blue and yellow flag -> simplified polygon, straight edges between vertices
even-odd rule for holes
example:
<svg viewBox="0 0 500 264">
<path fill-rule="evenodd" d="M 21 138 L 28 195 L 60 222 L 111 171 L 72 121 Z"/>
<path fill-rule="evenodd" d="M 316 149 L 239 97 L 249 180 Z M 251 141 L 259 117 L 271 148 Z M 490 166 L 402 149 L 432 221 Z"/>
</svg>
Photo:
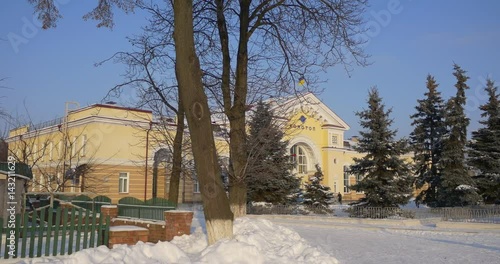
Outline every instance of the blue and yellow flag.
<svg viewBox="0 0 500 264">
<path fill-rule="evenodd" d="M 298 84 L 302 86 L 303 85 L 305 84 L 305 79 L 303 76 L 299 78 L 299 80 Z"/>
</svg>

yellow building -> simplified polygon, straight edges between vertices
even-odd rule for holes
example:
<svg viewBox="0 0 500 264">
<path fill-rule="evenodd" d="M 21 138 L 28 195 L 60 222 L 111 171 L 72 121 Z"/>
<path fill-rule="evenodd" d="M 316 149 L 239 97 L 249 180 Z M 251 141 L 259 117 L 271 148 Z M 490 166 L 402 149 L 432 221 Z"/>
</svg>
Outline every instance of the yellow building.
<svg viewBox="0 0 500 264">
<path fill-rule="evenodd" d="M 151 111 L 117 106 L 113 104 L 98 104 L 66 112 L 66 116 L 31 127 L 25 126 L 11 130 L 8 139 L 9 151 L 21 161 L 33 165 L 33 183 L 28 187 L 30 192 L 87 192 L 109 196 L 115 203 L 122 197 L 131 196 L 141 199 L 148 199 L 154 197 L 168 197 L 170 151 L 169 142 L 175 134 L 175 120 L 170 118 L 158 118 L 153 116 Z M 290 154 L 297 164 L 295 173 L 305 181 L 315 173 L 315 164 L 319 164 L 324 174 L 324 184 L 328 185 L 333 192 L 342 194 L 344 200 L 356 200 L 363 197 L 362 193 L 351 191 L 349 187 L 358 180 L 346 170 L 353 162 L 353 158 L 363 156 L 351 148 L 356 142 L 355 138 L 347 140 L 344 135 L 351 127 L 315 96 L 311 93 L 302 96 L 270 101 L 271 109 L 285 130 L 286 138 L 289 142 Z M 186 162 L 180 184 L 179 202 L 196 202 L 201 200 L 198 184 L 194 176 L 189 153 L 185 157 Z M 226 141 L 223 137 L 228 128 L 225 119 L 214 115 L 213 122 L 219 154 L 227 165 L 228 150 Z M 153 188 L 153 166 L 158 168 L 156 188 Z"/>
<path fill-rule="evenodd" d="M 82 192 L 106 195 L 116 202 L 121 198 L 131 196 L 141 199 L 149 199 L 153 197 L 153 164 L 158 165 L 156 196 L 163 197 L 167 195 L 165 185 L 169 163 L 170 153 L 167 142 L 171 135 L 175 133 L 175 125 L 171 119 L 154 120 L 151 111 L 117 106 L 113 104 L 96 104 L 91 106 L 69 111 L 64 118 L 59 118 L 33 126 L 23 126 L 10 131 L 7 141 L 10 153 L 18 159 L 32 166 L 33 180 L 28 188 L 28 192 Z M 181 179 L 180 201 L 200 201 L 200 196 L 197 182 L 192 180 L 192 170 L 186 170 Z"/>
</svg>

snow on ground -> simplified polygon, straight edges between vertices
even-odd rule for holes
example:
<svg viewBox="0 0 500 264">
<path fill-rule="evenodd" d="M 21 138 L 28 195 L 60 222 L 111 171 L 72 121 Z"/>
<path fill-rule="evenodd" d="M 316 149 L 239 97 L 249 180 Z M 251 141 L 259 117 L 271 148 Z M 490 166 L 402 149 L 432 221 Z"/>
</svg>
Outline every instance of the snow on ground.
<svg viewBox="0 0 500 264">
<path fill-rule="evenodd" d="M 200 207 L 191 207 L 195 212 L 192 227 L 192 235 L 179 237 L 170 242 L 161 242 L 156 244 L 139 242 L 136 246 L 117 245 L 112 249 L 102 246 L 98 248 L 83 250 L 68 256 L 32 259 L 25 259 L 20 263 L 132 263 L 137 264 L 164 263 L 292 263 L 339 263 L 409 263 L 500 263 L 500 224 L 498 230 L 475 230 L 445 229 L 422 225 L 408 227 L 353 223 L 336 223 L 327 218 L 318 217 L 310 218 L 305 217 L 261 216 L 252 216 L 235 220 L 234 239 L 224 240 L 208 247 L 205 232 L 203 213 Z"/>
<path fill-rule="evenodd" d="M 316 263 L 320 264 L 339 263 L 334 257 L 311 246 L 295 232 L 287 228 L 276 225 L 266 219 L 257 219 L 241 218 L 234 221 L 234 238 L 230 240 L 222 240 L 213 245 L 207 247 L 207 239 L 200 225 L 191 236 L 176 237 L 172 242 L 146 243 L 140 242 L 135 246 L 117 245 L 112 250 L 104 246 L 83 250 L 69 256 L 23 260 L 21 263 L 55 263 L 74 264 L 97 263 L 131 263 L 135 264 L 166 263 L 242 263 L 256 264 L 263 263 Z"/>
<path fill-rule="evenodd" d="M 500 228 L 495 232 L 488 230 L 452 230 L 424 227 L 403 228 L 372 225 L 346 224 L 337 224 L 325 221 L 310 221 L 306 219 L 282 219 L 278 217 L 271 219 L 273 223 L 287 227 L 295 231 L 312 245 L 336 257 L 340 263 L 403 263 L 407 264 L 418 263 L 500 263 Z"/>
</svg>

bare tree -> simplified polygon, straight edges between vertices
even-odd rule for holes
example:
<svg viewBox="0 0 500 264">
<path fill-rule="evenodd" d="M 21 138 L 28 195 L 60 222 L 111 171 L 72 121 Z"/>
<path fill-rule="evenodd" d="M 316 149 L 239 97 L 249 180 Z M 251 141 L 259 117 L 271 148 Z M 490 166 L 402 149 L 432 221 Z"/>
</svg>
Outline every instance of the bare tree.
<svg viewBox="0 0 500 264">
<path fill-rule="evenodd" d="M 172 145 L 172 172 L 170 177 L 169 192 L 169 200 L 176 204 L 178 200 L 180 179 L 182 170 L 182 160 L 183 138 L 185 126 L 184 121 L 185 117 L 182 100 L 179 96 L 176 83 L 174 78 L 167 78 L 168 70 L 173 68 L 174 60 L 168 52 L 164 52 L 165 44 L 155 44 L 151 41 L 152 36 L 143 35 L 129 40 L 137 50 L 130 52 L 117 52 L 110 58 L 102 62 L 98 65 L 110 60 L 125 64 L 128 68 L 125 74 L 126 81 L 112 88 L 108 93 L 107 98 L 111 96 L 119 96 L 124 89 L 131 87 L 136 90 L 140 97 L 137 103 L 137 107 L 146 106 L 151 108 L 156 115 L 162 116 L 165 110 L 169 112 L 173 112 L 176 116 L 176 131 L 173 140 L 170 140 L 171 134 L 162 134 L 166 137 L 162 141 Z M 169 85 L 165 81 L 169 81 L 173 84 Z M 162 106 L 157 106 L 159 102 Z"/>
<path fill-rule="evenodd" d="M 47 192 L 51 193 L 68 191 L 68 187 L 73 191 L 98 193 L 102 191 L 102 177 L 98 178 L 93 176 L 101 163 L 96 161 L 94 157 L 95 153 L 89 153 L 88 147 L 82 137 L 86 137 L 81 133 L 75 134 L 64 130 L 64 123 L 55 122 L 38 125 L 30 124 L 20 128 L 25 133 L 20 133 L 8 139 L 10 155 L 14 156 L 17 160 L 26 164 L 30 167 L 34 174 L 31 184 L 33 191 Z"/>
</svg>

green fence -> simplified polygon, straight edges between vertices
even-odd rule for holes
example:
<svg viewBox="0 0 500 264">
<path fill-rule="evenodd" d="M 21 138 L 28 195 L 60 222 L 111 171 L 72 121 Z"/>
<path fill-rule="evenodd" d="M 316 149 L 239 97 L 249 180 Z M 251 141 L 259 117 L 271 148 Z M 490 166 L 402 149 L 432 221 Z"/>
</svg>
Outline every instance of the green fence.
<svg viewBox="0 0 500 264">
<path fill-rule="evenodd" d="M 103 205 L 110 205 L 112 200 L 108 197 L 104 196 L 97 196 L 93 198 L 93 199 L 88 196 L 84 195 L 80 195 L 71 199 L 71 203 L 77 206 L 84 208 L 93 212 L 100 213 L 102 204 Z"/>
<path fill-rule="evenodd" d="M 164 220 L 164 211 L 175 210 L 175 204 L 168 200 L 163 198 L 154 198 L 150 199 L 145 202 L 136 198 L 132 197 L 126 197 L 118 200 L 118 216 L 123 217 L 127 217 L 144 219 L 153 220 Z"/>
<path fill-rule="evenodd" d="M 41 210 L 39 214 L 36 210 L 23 216 L 19 214 L 5 220 L 0 218 L 0 234 L 4 234 L 0 240 L 0 257 L 5 259 L 12 258 L 17 258 L 65 255 L 84 249 L 108 244 L 110 220 L 108 215 L 106 219 L 94 217 L 95 215 L 86 214 L 82 208 L 62 209 L 60 207 L 56 209 Z"/>
</svg>

